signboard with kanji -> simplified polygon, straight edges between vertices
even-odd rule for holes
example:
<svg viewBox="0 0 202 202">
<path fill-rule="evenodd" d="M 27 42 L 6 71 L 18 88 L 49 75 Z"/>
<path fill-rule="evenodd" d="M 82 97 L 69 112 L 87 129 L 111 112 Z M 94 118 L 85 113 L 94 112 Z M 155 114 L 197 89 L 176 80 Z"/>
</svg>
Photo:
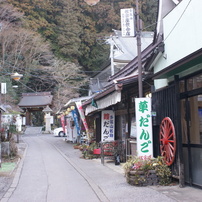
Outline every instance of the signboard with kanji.
<svg viewBox="0 0 202 202">
<path fill-rule="evenodd" d="M 114 111 L 110 110 L 104 110 L 103 112 L 102 110 L 101 119 L 101 140 L 102 142 L 109 141 L 114 141 L 114 134 L 115 120 Z"/>
<path fill-rule="evenodd" d="M 138 156 L 152 156 L 153 158 L 153 140 L 152 127 L 151 108 L 151 98 L 136 98 L 135 101 L 136 120 L 137 132 L 137 152 Z"/>
<path fill-rule="evenodd" d="M 130 37 L 135 36 L 135 13 L 133 8 L 129 8 L 127 9 L 121 9 L 121 24 L 122 36 L 125 37 Z"/>
</svg>

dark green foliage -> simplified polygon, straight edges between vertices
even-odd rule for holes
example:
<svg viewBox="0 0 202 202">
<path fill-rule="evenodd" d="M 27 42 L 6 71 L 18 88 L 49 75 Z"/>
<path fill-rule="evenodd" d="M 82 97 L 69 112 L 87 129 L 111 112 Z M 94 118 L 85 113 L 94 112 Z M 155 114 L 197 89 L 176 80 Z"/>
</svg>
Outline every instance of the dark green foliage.
<svg viewBox="0 0 202 202">
<path fill-rule="evenodd" d="M 33 0 L 32 1 L 26 0 L 9 0 L 12 4 L 25 13 L 27 25 L 31 30 L 36 30 L 52 43 L 52 48 L 57 56 L 66 60 L 80 63 L 86 71 L 91 70 L 96 70 L 105 61 L 106 61 L 109 55 L 109 49 L 97 43 L 97 38 L 103 38 L 110 35 L 112 33 L 112 29 L 120 29 L 120 8 L 126 8 L 135 7 L 136 0 L 101 0 L 96 6 L 90 6 L 85 3 L 84 0 L 62 0 L 58 1 L 52 0 L 47 1 Z M 154 30 L 156 21 L 157 5 L 158 0 L 139 0 L 140 11 L 140 15 L 143 21 L 147 31 Z"/>
<path fill-rule="evenodd" d="M 24 92 L 34 92 L 32 91 L 39 92 L 44 92 L 48 91 L 53 92 L 53 90 L 57 85 L 57 83 L 53 77 L 51 73 L 51 72 L 43 70 L 37 69 L 39 70 L 34 70 L 29 73 L 30 74 L 24 75 L 29 78 L 26 84 L 29 88 L 24 89 Z"/>
<path fill-rule="evenodd" d="M 17 72 L 23 74 L 23 81 L 24 85 L 18 84 L 19 88 L 16 91 L 16 96 L 12 91 L 10 95 L 16 102 L 17 94 L 24 92 L 32 92 L 51 91 L 54 95 L 54 102 L 57 103 L 57 107 L 61 108 L 66 101 L 70 98 L 81 95 L 85 95 L 87 83 L 86 76 L 80 76 L 81 72 L 90 76 L 95 72 L 99 71 L 104 63 L 109 59 L 109 46 L 104 41 L 113 33 L 113 29 L 120 30 L 121 26 L 120 9 L 125 8 L 135 8 L 135 0 L 101 0 L 96 6 L 90 6 L 86 4 L 84 0 L 8 0 L 0 2 L 0 22 L 8 26 L 0 31 L 0 70 L 5 73 Z M 154 30 L 155 26 L 158 0 L 139 0 L 140 10 L 140 15 L 143 20 L 145 26 L 144 30 L 150 31 Z M 16 84 L 13 80 L 10 84 Z M 65 86 L 69 86 L 68 90 Z"/>
<path fill-rule="evenodd" d="M 144 23 L 144 25 L 143 30 L 149 31 L 148 30 L 154 31 L 156 26 L 157 18 L 157 6 L 158 0 L 141 0 L 140 2 L 141 8 L 140 12 L 140 16 Z"/>
<path fill-rule="evenodd" d="M 1 94 L 1 102 L 4 103 L 9 102 L 7 103 L 11 102 L 16 103 L 20 100 L 18 100 L 17 89 L 12 88 L 12 84 L 13 86 L 12 82 L 8 76 L 4 76 L 6 75 L 6 73 L 1 71 L 2 76 L 1 74 L 0 79 L 0 83 L 6 83 L 7 90 L 7 94 Z"/>
<path fill-rule="evenodd" d="M 44 113 L 40 111 L 35 111 L 37 112 L 33 112 L 32 115 L 32 122 L 33 126 L 40 126 L 44 125 Z"/>
</svg>

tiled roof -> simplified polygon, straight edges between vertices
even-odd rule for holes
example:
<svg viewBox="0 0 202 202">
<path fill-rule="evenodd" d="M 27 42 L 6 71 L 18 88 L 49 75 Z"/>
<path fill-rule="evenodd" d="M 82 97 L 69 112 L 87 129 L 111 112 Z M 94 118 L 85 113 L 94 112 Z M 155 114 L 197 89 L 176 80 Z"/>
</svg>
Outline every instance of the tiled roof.
<svg viewBox="0 0 202 202">
<path fill-rule="evenodd" d="M 52 99 L 53 97 L 50 92 L 43 92 L 41 93 L 24 93 L 23 92 L 22 97 L 18 105 L 19 107 L 24 108 L 39 107 L 48 106 L 46 105 L 51 105 L 52 103 Z"/>
</svg>

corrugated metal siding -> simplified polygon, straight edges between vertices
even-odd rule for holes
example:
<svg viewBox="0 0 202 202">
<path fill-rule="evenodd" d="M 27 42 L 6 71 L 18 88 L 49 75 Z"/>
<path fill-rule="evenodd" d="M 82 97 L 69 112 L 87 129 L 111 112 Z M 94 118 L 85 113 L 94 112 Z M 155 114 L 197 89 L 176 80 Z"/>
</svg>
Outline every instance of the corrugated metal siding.
<svg viewBox="0 0 202 202">
<path fill-rule="evenodd" d="M 176 93 L 175 86 L 169 86 L 171 87 L 167 87 L 167 88 L 160 91 L 154 92 L 152 95 L 152 110 L 156 112 L 156 116 L 155 125 L 160 125 L 161 122 L 163 118 L 168 117 L 170 117 L 175 125 L 177 124 L 176 115 L 177 110 L 176 99 Z"/>
<path fill-rule="evenodd" d="M 156 117 L 153 117 L 154 143 L 155 148 L 156 146 L 156 152 L 155 150 L 156 156 L 160 155 L 159 148 L 159 127 L 161 123 L 162 120 L 166 117 L 170 117 L 175 127 L 176 136 L 178 136 L 181 134 L 178 134 L 179 120 L 177 120 L 177 113 L 179 112 L 177 106 L 178 106 L 177 101 L 177 94 L 176 90 L 175 85 L 172 85 L 168 87 L 159 91 L 152 93 L 152 111 L 156 111 Z M 172 174 L 178 176 L 179 176 L 179 168 L 177 156 L 178 151 L 176 151 L 176 155 L 174 164 L 172 166 Z"/>
</svg>

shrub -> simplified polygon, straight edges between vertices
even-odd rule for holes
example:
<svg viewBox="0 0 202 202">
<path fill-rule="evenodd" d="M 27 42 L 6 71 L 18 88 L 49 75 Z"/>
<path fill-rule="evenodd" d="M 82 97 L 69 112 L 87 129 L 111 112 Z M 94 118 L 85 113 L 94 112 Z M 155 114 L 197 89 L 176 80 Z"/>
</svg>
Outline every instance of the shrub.
<svg viewBox="0 0 202 202">
<path fill-rule="evenodd" d="M 123 165 L 125 172 L 125 174 L 127 177 L 130 171 L 135 171 L 137 178 L 136 178 L 138 182 L 138 180 L 145 181 L 145 179 L 148 175 L 151 170 L 154 170 L 159 179 L 159 184 L 162 185 L 168 185 L 171 181 L 171 173 L 170 169 L 166 164 L 163 158 L 164 157 L 158 156 L 157 158 L 153 158 L 150 156 L 141 156 L 139 157 L 135 156 L 126 161 L 127 162 Z M 142 173 L 144 173 L 145 178 L 142 178 Z M 138 175 L 140 175 L 137 173 L 141 173 L 141 177 L 137 176 Z"/>
</svg>

